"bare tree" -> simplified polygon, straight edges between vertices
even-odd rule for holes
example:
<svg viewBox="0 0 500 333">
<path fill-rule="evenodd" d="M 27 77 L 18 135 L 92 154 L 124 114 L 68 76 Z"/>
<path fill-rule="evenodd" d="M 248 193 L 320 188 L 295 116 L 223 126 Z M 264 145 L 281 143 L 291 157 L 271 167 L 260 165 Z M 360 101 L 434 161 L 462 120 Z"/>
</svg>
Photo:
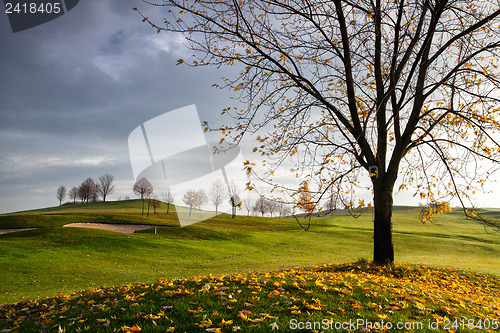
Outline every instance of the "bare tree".
<svg viewBox="0 0 500 333">
<path fill-rule="evenodd" d="M 204 190 L 202 188 L 195 193 L 195 199 L 194 206 L 200 210 L 200 215 L 202 221 L 203 218 L 203 209 L 202 209 L 205 204 L 208 203 L 209 199 Z"/>
<path fill-rule="evenodd" d="M 169 212 L 170 205 L 173 205 L 174 201 L 174 196 L 169 187 L 168 186 L 165 194 L 163 194 L 162 198 L 165 203 L 167 206 L 167 210 L 166 214 L 170 213 Z"/>
<path fill-rule="evenodd" d="M 91 177 L 89 177 L 83 182 L 81 184 L 78 189 L 78 197 L 83 201 L 81 202 L 97 201 L 97 186 L 94 181 Z"/>
<path fill-rule="evenodd" d="M 256 201 L 253 209 L 255 212 L 260 213 L 263 218 L 268 211 L 268 200 L 264 197 L 259 197 Z"/>
<path fill-rule="evenodd" d="M 91 189 L 90 201 L 95 202 L 99 201 L 99 194 L 98 190 L 99 186 L 97 183 L 94 183 Z"/>
<path fill-rule="evenodd" d="M 144 200 L 152 195 L 153 191 L 153 185 L 144 177 L 143 177 L 136 181 L 136 182 L 133 186 L 133 190 L 134 194 L 138 195 L 142 201 L 142 215 L 144 215 Z"/>
<path fill-rule="evenodd" d="M 339 193 L 338 193 L 336 188 L 332 187 L 330 187 L 327 193 L 328 193 L 327 202 L 326 200 L 325 208 L 331 213 L 329 214 L 333 214 L 333 211 L 337 209 L 337 206 L 339 202 Z"/>
<path fill-rule="evenodd" d="M 466 216 L 478 217 L 476 210 L 466 208 L 466 201 L 489 178 L 500 162 L 500 145 L 495 138 L 500 128 L 498 52 L 500 48 L 500 10 L 498 1 L 441 0 L 351 1 L 346 0 L 318 1 L 285 0 L 281 1 L 194 1 L 169 0 L 159 4 L 169 10 L 169 17 L 159 25 L 143 16 L 158 32 L 163 30 L 183 33 L 197 57 L 189 65 L 196 66 L 241 64 L 239 76 L 224 78 L 221 86 L 235 91 L 247 107 L 242 110 L 224 110 L 238 121 L 220 129 L 236 143 L 246 134 L 274 126 L 273 131 L 259 138 L 262 142 L 254 149 L 267 157 L 266 164 L 274 167 L 264 174 L 257 173 L 250 162 L 246 164 L 247 171 L 271 183 L 272 172 L 286 159 L 292 158 L 297 172 L 314 188 L 312 202 L 318 204 L 330 186 L 341 187 L 346 208 L 353 208 L 359 200 L 359 206 L 369 206 L 353 192 L 352 186 L 367 187 L 360 180 L 365 179 L 373 191 L 374 233 L 374 263 L 385 264 L 395 261 L 392 234 L 393 193 L 397 178 L 401 180 L 400 191 L 413 186 L 416 196 L 430 204 L 446 205 L 445 199 L 452 197 L 460 201 Z M 477 168 L 484 160 L 494 167 Z"/>
<path fill-rule="evenodd" d="M 109 174 L 106 174 L 99 177 L 99 182 L 97 186 L 97 190 L 98 194 L 102 197 L 104 202 L 106 201 L 106 197 L 114 191 L 114 186 L 113 184 L 114 176 L 113 176 Z"/>
<path fill-rule="evenodd" d="M 158 210 L 161 206 L 161 202 L 162 203 L 158 198 L 157 196 L 153 196 L 155 197 L 151 197 L 147 198 L 148 207 L 147 216 L 148 217 L 149 217 L 150 209 L 150 207 L 153 207 L 153 214 L 157 214 L 157 208 Z"/>
<path fill-rule="evenodd" d="M 285 216 L 285 217 L 291 215 L 292 213 L 292 211 L 289 206 L 283 203 L 282 203 L 280 207 L 280 217 Z"/>
<path fill-rule="evenodd" d="M 247 211 L 247 216 L 251 215 L 250 214 L 250 212 L 253 208 L 253 204 L 252 200 L 248 199 L 244 199 L 243 201 L 243 205 L 244 207 Z"/>
<path fill-rule="evenodd" d="M 234 219 L 236 215 L 237 211 L 237 208 L 241 208 L 242 202 L 238 194 L 238 188 L 233 179 L 229 184 L 228 188 L 229 202 L 231 206 L 232 210 L 232 218 Z"/>
<path fill-rule="evenodd" d="M 210 193 L 209 194 L 211 202 L 212 202 L 216 209 L 216 217 L 218 214 L 218 206 L 223 203 L 223 201 L 226 196 L 226 191 L 224 183 L 219 179 L 216 179 L 212 184 L 210 189 Z"/>
<path fill-rule="evenodd" d="M 270 214 L 270 217 L 272 217 L 274 212 L 279 209 L 279 203 L 276 201 L 272 199 L 267 199 L 267 210 Z"/>
<path fill-rule="evenodd" d="M 81 202 L 82 203 L 84 203 L 86 200 L 86 194 L 84 190 L 81 185 L 78 187 L 78 191 L 77 195 Z"/>
<path fill-rule="evenodd" d="M 196 191 L 195 191 L 191 189 L 187 190 L 183 197 L 183 201 L 189 208 L 189 216 L 190 218 L 191 214 L 193 206 L 195 206 L 196 202 Z"/>
<path fill-rule="evenodd" d="M 78 188 L 74 186 L 69 192 L 69 195 L 70 199 L 73 199 L 73 203 L 76 203 L 76 200 L 78 196 Z"/>
<path fill-rule="evenodd" d="M 159 197 L 155 197 L 154 200 L 153 204 L 154 214 L 157 214 L 157 210 L 159 210 L 162 204 L 162 201 L 157 198 Z"/>
<path fill-rule="evenodd" d="M 66 195 L 66 187 L 62 185 L 60 185 L 57 190 L 56 196 L 59 201 L 59 205 L 61 206 L 64 199 Z"/>
<path fill-rule="evenodd" d="M 204 190 L 202 189 L 195 191 L 191 189 L 190 189 L 184 194 L 183 199 L 184 203 L 190 208 L 189 212 L 189 216 L 191 216 L 192 210 L 193 206 L 194 207 L 200 210 L 201 218 L 202 220 L 202 207 L 207 203 L 209 199 Z"/>
</svg>

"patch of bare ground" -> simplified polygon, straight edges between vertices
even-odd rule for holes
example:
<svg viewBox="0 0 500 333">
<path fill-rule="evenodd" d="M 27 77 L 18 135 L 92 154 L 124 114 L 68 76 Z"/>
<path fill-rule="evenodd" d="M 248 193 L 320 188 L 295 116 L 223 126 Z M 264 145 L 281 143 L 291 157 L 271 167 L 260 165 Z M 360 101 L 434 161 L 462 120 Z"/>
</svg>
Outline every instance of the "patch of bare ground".
<svg viewBox="0 0 500 333">
<path fill-rule="evenodd" d="M 66 227 L 71 227 L 88 228 L 105 230 L 124 233 L 128 233 L 130 234 L 140 230 L 155 228 L 151 225 L 142 225 L 120 224 L 116 224 L 94 223 L 71 223 L 63 226 Z"/>
</svg>

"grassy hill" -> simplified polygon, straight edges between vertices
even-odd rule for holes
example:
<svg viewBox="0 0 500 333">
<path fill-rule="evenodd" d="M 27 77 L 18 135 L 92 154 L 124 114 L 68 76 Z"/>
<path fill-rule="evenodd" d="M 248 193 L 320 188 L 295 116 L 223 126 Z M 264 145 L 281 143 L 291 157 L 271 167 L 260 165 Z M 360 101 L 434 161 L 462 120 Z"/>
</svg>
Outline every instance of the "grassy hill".
<svg viewBox="0 0 500 333">
<path fill-rule="evenodd" d="M 150 217 L 141 214 L 142 208 L 142 204 L 141 200 L 128 200 L 124 201 L 104 202 L 89 203 L 85 204 L 66 205 L 47 208 L 0 215 L 0 228 L 13 228 L 36 227 L 40 228 L 53 227 L 60 227 L 66 224 L 73 223 L 111 223 L 168 225 L 173 226 L 178 224 L 175 214 L 165 215 L 166 207 L 161 208 L 162 214 L 153 215 L 153 208 L 150 209 Z M 175 212 L 175 207 L 171 204 L 169 212 Z M 145 208 L 147 213 L 147 204 Z"/>
<path fill-rule="evenodd" d="M 74 294 L 0 306 L 0 331 L 45 332 L 225 332 L 292 332 L 299 330 L 310 332 L 328 331 L 343 332 L 493 332 L 498 330 L 500 321 L 498 292 L 500 288 L 500 278 L 451 269 L 401 265 L 382 268 L 360 262 L 343 265 L 325 265 L 302 268 L 290 268 L 276 271 L 200 276 L 188 279 L 159 280 L 152 283 L 90 289 Z"/>
<path fill-rule="evenodd" d="M 179 227 L 174 214 L 166 215 L 163 207 L 160 214 L 148 217 L 140 215 L 141 202 L 137 200 L 57 207 L 11 214 L 0 215 L 0 228 L 39 227 L 38 229 L 0 235 L 0 270 L 4 273 L 0 282 L 0 304 L 70 293 L 80 290 L 137 283 L 151 283 L 159 279 L 172 278 L 187 278 L 212 274 L 241 274 L 256 271 L 273 271 L 289 267 L 347 263 L 372 256 L 372 217 L 368 214 L 356 219 L 342 214 L 313 218 L 310 231 L 304 232 L 293 218 L 266 218 L 238 216 L 234 219 L 226 214 L 183 228 Z M 421 224 L 418 220 L 418 208 L 405 207 L 394 211 L 394 237 L 396 260 L 398 264 L 419 264 L 450 267 L 500 275 L 500 233 L 485 228 L 474 221 L 467 220 L 458 212 L 438 216 L 435 223 Z M 61 227 L 72 222 L 129 223 L 161 225 L 156 235 L 150 230 L 129 234 L 99 230 Z"/>
</svg>

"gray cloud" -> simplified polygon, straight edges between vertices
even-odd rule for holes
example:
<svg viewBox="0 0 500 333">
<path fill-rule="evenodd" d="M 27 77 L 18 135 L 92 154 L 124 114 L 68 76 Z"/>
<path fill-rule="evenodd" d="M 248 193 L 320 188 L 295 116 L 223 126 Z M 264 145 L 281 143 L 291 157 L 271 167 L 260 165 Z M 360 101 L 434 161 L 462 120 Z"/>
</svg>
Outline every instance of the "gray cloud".
<svg viewBox="0 0 500 333">
<path fill-rule="evenodd" d="M 227 95 L 210 87 L 221 75 L 216 69 L 195 69 L 175 65 L 177 59 L 191 57 L 179 35 L 164 33 L 158 34 L 131 9 L 136 1 L 105 0 L 81 1 L 74 9 L 59 18 L 37 27 L 13 34 L 4 15 L 0 20 L 0 126 L 0 186 L 3 190 L 0 196 L 0 212 L 56 205 L 55 192 L 58 185 L 63 184 L 70 188 L 90 176 L 95 178 L 104 173 L 113 173 L 118 184 L 129 184 L 133 179 L 128 159 L 127 136 L 136 126 L 164 112 L 187 105 L 196 104 L 203 120 L 217 119 L 220 112 L 230 101 Z M 161 17 L 164 13 L 156 8 L 142 6 L 145 13 Z M 131 195 L 131 190 L 122 185 L 116 196 Z"/>
</svg>

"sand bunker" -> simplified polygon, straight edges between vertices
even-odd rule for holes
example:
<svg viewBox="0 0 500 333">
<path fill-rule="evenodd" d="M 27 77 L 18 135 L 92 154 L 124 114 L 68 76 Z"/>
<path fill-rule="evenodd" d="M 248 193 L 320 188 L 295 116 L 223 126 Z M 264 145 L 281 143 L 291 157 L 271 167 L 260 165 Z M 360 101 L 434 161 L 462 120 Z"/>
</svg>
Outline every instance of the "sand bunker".
<svg viewBox="0 0 500 333">
<path fill-rule="evenodd" d="M 66 227 L 71 227 L 88 228 L 105 230 L 124 233 L 133 233 L 136 231 L 155 228 L 153 225 L 142 225 L 120 224 L 115 224 L 93 223 L 72 223 L 63 226 Z"/>
<path fill-rule="evenodd" d="M 16 229 L 12 228 L 14 229 L 0 229 L 0 235 L 3 234 L 14 232 L 29 230 L 35 229 L 37 228 L 14 228 Z"/>
</svg>

